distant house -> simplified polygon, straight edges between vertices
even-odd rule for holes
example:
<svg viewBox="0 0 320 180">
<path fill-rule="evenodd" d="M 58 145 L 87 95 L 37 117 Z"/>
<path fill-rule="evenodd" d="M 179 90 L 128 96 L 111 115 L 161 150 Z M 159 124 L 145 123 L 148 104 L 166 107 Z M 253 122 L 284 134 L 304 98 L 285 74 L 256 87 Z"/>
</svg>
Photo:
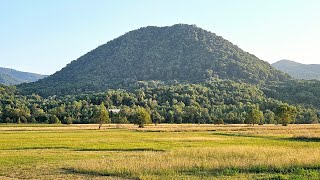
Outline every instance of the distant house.
<svg viewBox="0 0 320 180">
<path fill-rule="evenodd" d="M 115 114 L 119 113 L 120 111 L 120 109 L 108 109 L 109 112 Z"/>
</svg>

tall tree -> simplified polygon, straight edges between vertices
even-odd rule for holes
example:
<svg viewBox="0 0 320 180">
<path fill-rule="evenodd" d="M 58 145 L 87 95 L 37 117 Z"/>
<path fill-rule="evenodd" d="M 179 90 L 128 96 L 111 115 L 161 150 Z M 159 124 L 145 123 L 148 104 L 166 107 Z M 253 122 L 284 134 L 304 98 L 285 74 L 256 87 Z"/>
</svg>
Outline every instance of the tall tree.
<svg viewBox="0 0 320 180">
<path fill-rule="evenodd" d="M 149 112 L 144 108 L 140 107 L 139 106 L 136 110 L 135 117 L 135 124 L 139 125 L 139 128 L 143 128 L 145 124 L 150 124 L 151 122 L 151 116 Z"/>
<path fill-rule="evenodd" d="M 96 119 L 95 117 L 97 123 L 99 123 L 99 129 L 101 129 L 102 125 L 105 123 L 111 123 L 111 121 L 109 117 L 109 114 L 104 104 L 102 103 L 101 103 L 98 109 L 98 111 L 96 115 Z"/>
<path fill-rule="evenodd" d="M 257 107 L 252 107 L 254 108 L 250 109 L 249 114 L 248 112 L 247 123 L 250 124 L 252 123 L 253 127 L 255 124 L 259 124 L 262 121 L 263 117 L 263 112 L 258 109 Z"/>
<path fill-rule="evenodd" d="M 296 116 L 297 111 L 296 108 L 287 104 L 281 104 L 276 110 L 276 115 L 278 123 L 280 123 L 284 126 L 286 126 L 294 120 Z"/>
<path fill-rule="evenodd" d="M 264 115 L 264 122 L 268 124 L 274 124 L 275 122 L 275 116 L 274 112 L 268 109 L 267 109 Z"/>
</svg>

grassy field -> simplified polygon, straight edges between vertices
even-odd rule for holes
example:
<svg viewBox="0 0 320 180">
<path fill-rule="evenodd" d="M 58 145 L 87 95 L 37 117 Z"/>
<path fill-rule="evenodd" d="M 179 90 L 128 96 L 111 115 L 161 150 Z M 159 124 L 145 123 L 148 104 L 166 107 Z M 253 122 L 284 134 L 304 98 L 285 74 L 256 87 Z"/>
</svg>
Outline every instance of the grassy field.
<svg viewBox="0 0 320 180">
<path fill-rule="evenodd" d="M 258 126 L 234 125 L 227 126 L 207 125 L 169 125 L 163 124 L 139 129 L 132 125 L 104 125 L 103 130 L 97 130 L 98 125 L 0 125 L 0 179 L 320 179 L 320 125 L 291 125 L 286 127 L 271 125 Z"/>
</svg>

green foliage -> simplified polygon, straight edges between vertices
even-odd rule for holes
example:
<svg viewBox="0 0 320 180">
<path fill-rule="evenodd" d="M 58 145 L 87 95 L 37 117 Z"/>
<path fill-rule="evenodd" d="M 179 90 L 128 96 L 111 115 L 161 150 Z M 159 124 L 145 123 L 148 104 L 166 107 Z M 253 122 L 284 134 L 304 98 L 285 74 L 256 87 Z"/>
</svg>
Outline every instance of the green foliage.
<svg viewBox="0 0 320 180">
<path fill-rule="evenodd" d="M 289 80 L 291 81 L 280 82 L 276 82 L 269 84 L 264 88 L 262 88 L 262 89 L 266 95 L 267 96 L 271 98 L 277 99 L 284 102 L 291 104 L 299 104 L 303 106 L 310 107 L 316 107 L 318 110 L 320 107 L 320 81 L 314 80 L 307 81 L 305 80 Z"/>
<path fill-rule="evenodd" d="M 256 107 L 252 107 L 249 111 L 247 115 L 247 118 L 246 123 L 248 124 L 252 124 L 254 126 L 256 124 L 263 124 L 262 119 L 263 121 L 263 112 L 259 110 L 260 109 Z"/>
<path fill-rule="evenodd" d="M 56 115 L 51 115 L 49 119 L 49 123 L 52 124 L 60 124 L 61 122 L 57 117 Z"/>
<path fill-rule="evenodd" d="M 64 97 L 55 96 L 44 98 L 37 95 L 22 96 L 12 87 L 0 86 L 0 123 L 17 123 L 20 117 L 21 123 L 51 123 L 55 122 L 52 116 L 56 116 L 63 124 L 79 124 L 100 123 L 100 117 L 108 123 L 112 120 L 113 123 L 135 123 L 135 109 L 140 106 L 145 108 L 151 115 L 152 122 L 156 124 L 161 123 L 175 123 L 222 124 L 265 123 L 270 124 L 275 123 L 275 113 L 277 109 L 283 102 L 267 97 L 257 86 L 245 83 L 239 83 L 229 80 L 223 80 L 216 78 L 212 78 L 211 80 L 200 84 L 183 84 L 165 85 L 160 83 L 150 82 L 139 82 L 140 88 L 132 91 L 120 90 L 109 90 L 103 93 L 96 93 L 64 96 Z M 300 106 L 291 105 L 297 109 L 297 119 L 296 123 L 319 123 L 319 110 L 312 107 Z M 251 114 L 255 121 L 253 122 L 248 118 L 248 114 L 252 113 L 252 107 L 259 107 L 259 111 L 263 112 L 265 117 L 261 118 Z M 110 113 L 108 121 L 105 109 L 120 109 L 120 113 Z"/>
<path fill-rule="evenodd" d="M 95 117 L 96 123 L 99 123 L 99 129 L 101 128 L 102 124 L 107 123 L 111 123 L 111 121 L 109 117 L 109 114 L 106 108 L 102 102 L 99 107 L 98 106 L 97 111 Z"/>
<path fill-rule="evenodd" d="M 224 123 L 223 119 L 219 118 L 215 120 L 214 123 L 214 124 L 221 125 L 219 124 L 224 124 Z"/>
<path fill-rule="evenodd" d="M 177 24 L 170 27 L 147 27 L 132 31 L 101 46 L 73 61 L 60 71 L 49 77 L 34 83 L 24 84 L 20 85 L 19 89 L 26 94 L 36 93 L 42 96 L 57 95 L 64 95 L 77 94 L 87 92 L 100 92 L 109 89 L 127 89 L 131 90 L 135 88 L 134 84 L 143 81 L 160 81 L 166 84 L 185 83 L 193 83 L 204 82 L 208 79 L 218 77 L 221 79 L 228 79 L 240 82 L 247 82 L 257 84 L 272 81 L 281 81 L 289 79 L 289 76 L 273 68 L 266 62 L 259 59 L 253 55 L 246 52 L 230 42 L 215 34 L 192 25 Z"/>
<path fill-rule="evenodd" d="M 139 107 L 134 111 L 136 111 L 134 116 L 135 120 L 135 124 L 139 125 L 139 128 L 143 128 L 145 124 L 150 124 L 151 122 L 151 116 L 149 112 L 144 108 L 140 107 Z"/>
<path fill-rule="evenodd" d="M 319 123 L 319 121 L 318 112 L 314 110 L 310 109 L 305 109 L 303 110 L 301 111 L 303 112 L 299 112 L 296 118 L 297 123 L 301 123 L 302 122 L 308 124 L 315 124 Z"/>
<path fill-rule="evenodd" d="M 114 115 L 112 118 L 112 122 L 118 124 L 128 124 L 129 122 L 127 117 L 126 116 L 118 115 Z"/>
<path fill-rule="evenodd" d="M 66 117 L 64 122 L 62 123 L 67 124 L 72 124 L 74 120 L 72 117 Z"/>
<path fill-rule="evenodd" d="M 264 123 L 269 124 L 275 124 L 276 123 L 275 120 L 275 113 L 272 111 L 268 109 L 267 109 L 265 113 L 264 114 Z"/>
<path fill-rule="evenodd" d="M 152 111 L 151 118 L 153 123 L 156 124 L 163 122 L 165 119 L 158 111 Z"/>
<path fill-rule="evenodd" d="M 293 122 L 296 116 L 296 112 L 297 112 L 296 108 L 292 106 L 290 106 L 287 104 L 283 104 L 279 106 L 276 110 L 276 114 L 278 123 L 280 123 L 284 126 L 286 126 L 290 123 Z"/>
</svg>

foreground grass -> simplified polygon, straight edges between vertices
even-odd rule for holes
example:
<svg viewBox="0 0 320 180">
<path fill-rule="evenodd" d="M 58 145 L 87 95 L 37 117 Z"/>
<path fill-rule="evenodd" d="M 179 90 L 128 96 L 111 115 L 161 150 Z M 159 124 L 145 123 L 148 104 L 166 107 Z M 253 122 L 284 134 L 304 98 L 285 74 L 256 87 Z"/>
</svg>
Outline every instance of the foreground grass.
<svg viewBox="0 0 320 180">
<path fill-rule="evenodd" d="M 167 125 L 149 126 L 144 129 L 138 129 L 131 125 L 105 125 L 103 130 L 96 130 L 97 125 L 86 125 L 56 126 L 34 125 L 30 126 L 0 125 L 0 179 L 117 179 L 259 179 L 320 179 L 320 125 L 292 125 L 287 127 L 277 126 L 255 126 L 257 127 L 239 125 L 227 126 L 201 125 Z"/>
</svg>

